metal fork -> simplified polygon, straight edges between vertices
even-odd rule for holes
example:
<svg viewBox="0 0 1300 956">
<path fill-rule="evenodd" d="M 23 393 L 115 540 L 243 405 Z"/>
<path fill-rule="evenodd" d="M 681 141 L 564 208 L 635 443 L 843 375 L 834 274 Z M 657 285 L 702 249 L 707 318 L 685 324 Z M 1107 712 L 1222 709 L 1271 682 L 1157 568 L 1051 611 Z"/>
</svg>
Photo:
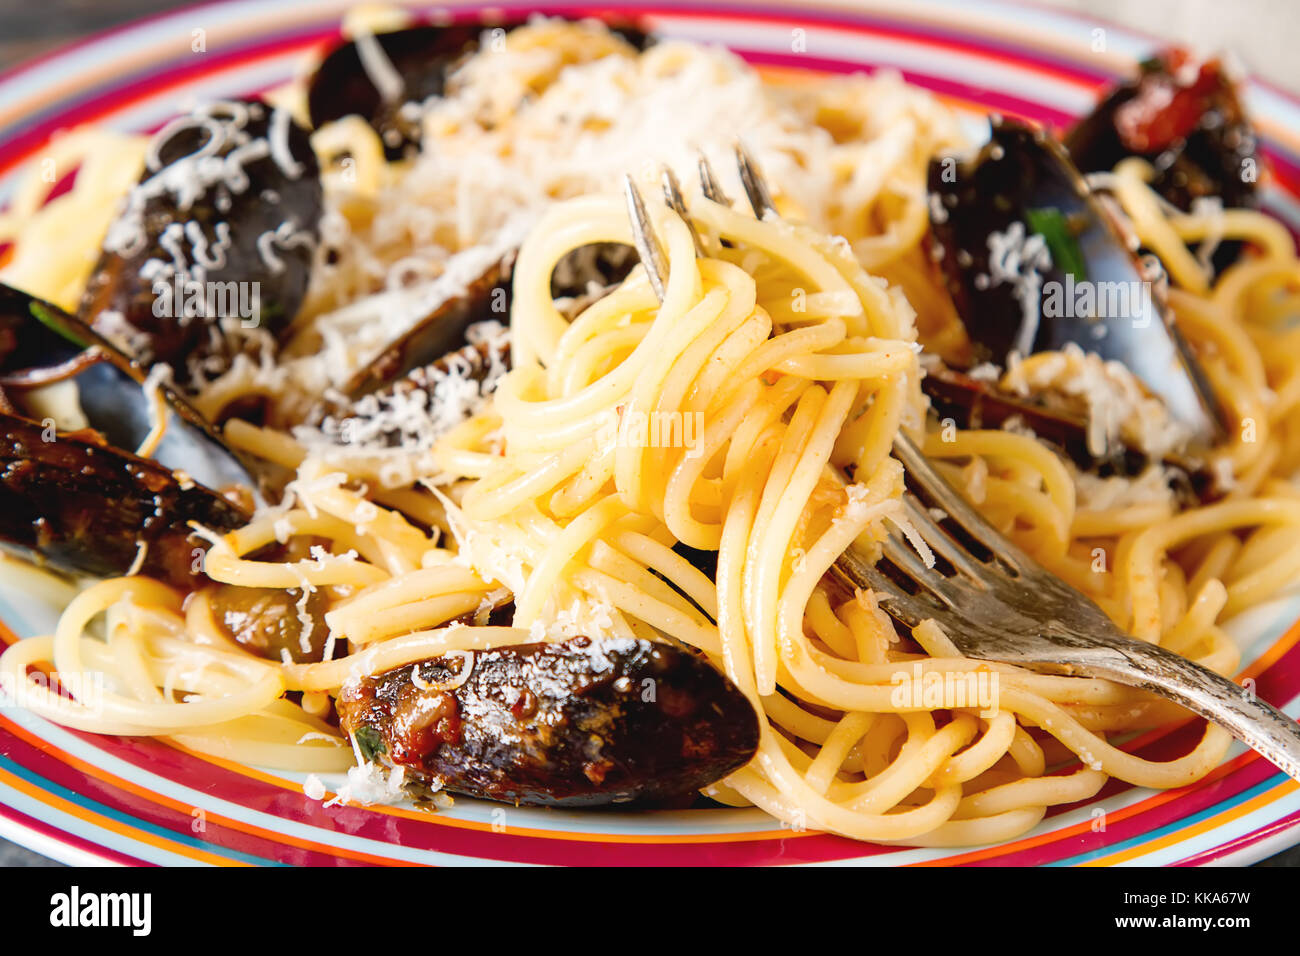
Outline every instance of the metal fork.
<svg viewBox="0 0 1300 956">
<path fill-rule="evenodd" d="M 967 657 L 1012 664 L 1045 673 L 1106 679 L 1162 696 L 1219 725 L 1293 777 L 1300 780 L 1300 724 L 1230 680 L 1167 649 L 1126 636 L 1092 600 L 1042 567 L 985 520 L 940 474 L 906 435 L 897 435 L 892 452 L 903 465 L 910 490 L 904 494 L 903 505 L 908 520 L 936 555 L 935 567 L 929 567 L 913 545 L 893 534 L 883 543 L 883 562 L 852 545 L 836 562 L 831 574 L 850 589 L 870 588 L 884 610 L 910 628 L 931 619 L 941 626 L 958 650 Z M 625 178 L 625 191 L 635 244 L 654 290 L 662 301 L 667 275 L 666 260 L 638 189 L 630 176 Z M 771 194 L 754 160 L 737 144 L 736 159 L 746 197 L 758 218 L 776 216 Z M 676 177 L 663 169 L 664 200 L 695 232 Z M 700 154 L 699 173 L 705 198 L 729 205 L 707 160 Z M 918 495 L 942 512 L 953 533 L 941 525 Z M 698 253 L 704 252 L 698 234 L 694 235 Z"/>
</svg>

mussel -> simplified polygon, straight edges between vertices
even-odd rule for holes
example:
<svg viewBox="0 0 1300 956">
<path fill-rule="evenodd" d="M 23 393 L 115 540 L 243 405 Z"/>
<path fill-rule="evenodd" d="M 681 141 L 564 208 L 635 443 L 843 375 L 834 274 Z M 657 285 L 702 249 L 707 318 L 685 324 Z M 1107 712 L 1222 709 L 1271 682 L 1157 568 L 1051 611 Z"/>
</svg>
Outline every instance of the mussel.
<svg viewBox="0 0 1300 956">
<path fill-rule="evenodd" d="M 1254 207 L 1257 202 L 1256 184 L 1258 169 L 1255 135 L 1230 73 L 1217 58 L 1197 63 L 1184 51 L 1171 48 L 1141 63 L 1137 78 L 1106 93 L 1095 109 L 1067 132 L 1064 142 L 1074 163 L 1085 173 L 1110 171 L 1125 157 L 1136 156 L 1148 160 L 1154 168 L 1153 188 L 1173 205 L 1187 212 L 1200 200 L 1218 201 L 1224 207 Z M 1220 270 L 1232 262 L 1240 252 L 1240 242 L 1220 243 L 1212 262 Z"/>
<path fill-rule="evenodd" d="M 308 84 L 308 110 L 315 128 L 348 115 L 360 115 L 379 133 L 387 158 L 394 161 L 419 148 L 421 137 L 419 112 L 408 107 L 444 93 L 447 76 L 456 65 L 476 50 L 484 27 L 478 23 L 444 26 L 420 25 L 378 34 L 366 34 L 336 46 L 319 64 Z"/>
<path fill-rule="evenodd" d="M 8 286 L 0 284 L 0 545 L 63 569 L 97 575 L 123 574 L 134 569 L 182 585 L 199 576 L 204 546 L 189 523 L 223 533 L 248 522 L 258 487 L 251 471 L 164 378 L 150 375 L 91 327 L 53 305 Z"/>
<path fill-rule="evenodd" d="M 432 304 L 419 319 L 349 378 L 340 391 L 348 398 L 355 401 L 384 388 L 456 351 L 466 344 L 466 331 L 476 323 L 494 320 L 507 320 L 510 301 L 510 285 L 514 256 L 513 250 L 501 258 L 495 258 L 480 272 L 449 295 L 438 291 L 441 284 L 435 280 L 430 289 Z"/>
<path fill-rule="evenodd" d="M 404 770 L 408 788 L 427 791 L 440 789 L 516 804 L 574 807 L 677 804 L 747 763 L 756 751 L 759 738 L 758 716 L 745 695 L 699 653 L 683 646 L 629 638 L 579 638 L 550 643 L 527 643 L 429 660 L 359 680 L 345 688 L 338 704 L 341 723 L 363 759 Z"/>
<path fill-rule="evenodd" d="M 423 369 L 436 373 L 439 363 L 453 359 L 466 343 L 466 332 L 476 323 L 508 321 L 512 298 L 511 278 L 516 250 L 512 248 L 500 255 L 492 255 L 488 263 L 466 279 L 446 274 L 428 285 L 429 305 L 422 316 L 349 378 L 339 392 L 352 402 L 395 388 L 409 389 L 413 375 L 415 388 L 428 388 L 429 382 L 420 381 Z M 633 248 L 617 243 L 598 243 L 574 249 L 558 262 L 551 281 L 551 298 L 580 305 L 587 304 L 623 282 L 637 261 Z"/>
<path fill-rule="evenodd" d="M 1138 476 L 1158 459 L 1177 501 L 1188 504 L 1207 501 L 1220 496 L 1223 490 L 1204 460 L 1194 455 L 1174 451 L 1157 456 L 1119 440 L 1100 454 L 1090 440 L 1089 421 L 1067 409 L 1051 407 L 1040 402 L 995 388 L 988 381 L 939 363 L 926 369 L 923 389 L 930 402 L 930 407 L 939 421 L 949 420 L 962 429 L 1000 429 L 1006 427 L 1026 427 L 1039 439 L 1063 453 L 1081 471 L 1100 475 Z"/>
<path fill-rule="evenodd" d="M 314 127 L 351 115 L 361 116 L 379 133 L 388 159 L 401 159 L 418 151 L 421 144 L 421 104 L 448 91 L 448 79 L 458 66 L 479 50 L 487 31 L 507 33 L 529 22 L 519 17 L 446 24 L 419 24 L 391 31 L 359 35 L 334 47 L 319 63 L 308 82 L 308 109 Z M 447 273 L 412 294 L 412 304 L 419 317 L 344 383 L 339 391 L 352 401 L 384 388 L 463 345 L 465 328 L 478 321 L 507 319 L 511 294 L 510 282 L 516 245 L 503 240 L 483 246 L 489 255 L 465 255 L 447 262 Z M 605 288 L 622 281 L 637 261 L 630 247 L 605 242 L 574 251 L 557 267 L 551 289 L 555 297 L 579 298 L 587 294 L 592 281 Z M 615 19 L 604 25 L 634 48 L 642 51 L 652 41 L 649 33 L 630 21 Z"/>
<path fill-rule="evenodd" d="M 974 361 L 1006 365 L 1012 352 L 1021 356 L 1073 346 L 1126 366 L 1149 392 L 1162 399 L 1172 419 L 1187 430 L 1195 447 L 1208 448 L 1222 434 L 1224 415 L 1199 364 L 1178 331 L 1163 300 L 1162 273 L 1154 259 L 1140 260 L 1121 232 L 1118 222 L 1093 194 L 1060 145 L 1043 132 L 1015 122 L 995 119 L 990 140 L 971 161 L 935 160 L 929 172 L 933 253 L 972 344 Z"/>
<path fill-rule="evenodd" d="M 340 722 L 363 761 L 402 771 L 405 790 L 417 798 L 441 790 L 516 804 L 570 807 L 623 806 L 682 806 L 694 799 L 697 792 L 749 762 L 759 740 L 758 715 L 740 690 L 700 654 L 681 643 L 583 636 L 552 643 L 528 643 L 427 660 L 348 684 L 337 703 Z M 468 414 L 466 397 L 488 392 L 511 361 L 508 341 L 501 330 L 489 339 L 472 334 L 470 343 L 354 402 L 345 414 L 367 420 L 365 438 L 384 446 L 419 444 L 422 437 L 402 429 L 409 416 L 393 411 L 414 406 L 428 409 L 427 421 L 452 425 Z M 506 626 L 513 620 L 513 597 L 504 591 L 478 611 L 461 619 L 461 624 Z M 581 280 L 563 274 L 552 287 L 553 294 L 582 286 Z M 577 264 L 577 275 L 591 277 L 586 265 Z"/>
<path fill-rule="evenodd" d="M 363 34 L 339 44 L 324 57 L 308 83 L 308 105 L 311 121 L 314 127 L 350 115 L 360 115 L 378 132 L 389 160 L 400 159 L 418 151 L 422 140 L 420 103 L 445 93 L 448 78 L 455 68 L 479 49 L 484 30 L 510 31 L 527 20 L 516 17 L 495 22 L 478 22 L 441 25 L 423 24 L 375 34 Z M 648 41 L 648 34 L 633 25 L 611 23 L 610 28 L 640 50 Z"/>
<path fill-rule="evenodd" d="M 99 261 L 85 290 L 78 315 L 143 364 L 170 363 L 180 382 L 200 363 L 236 348 L 241 330 L 262 329 L 274 336 L 287 328 L 303 302 L 318 241 L 322 196 L 319 166 L 307 132 L 286 112 L 257 101 L 219 101 L 179 117 L 163 128 L 151 141 L 141 182 L 128 193 L 122 213 L 110 226 Z"/>
<path fill-rule="evenodd" d="M 417 367 L 382 389 L 368 393 L 345 406 L 323 409 L 329 418 L 320 422 L 326 431 L 342 432 L 352 423 L 348 439 L 372 448 L 404 447 L 423 450 L 431 447 L 437 438 L 473 415 L 510 367 L 510 347 L 507 333 L 501 328 L 498 333 L 466 345 L 425 366 Z"/>
</svg>

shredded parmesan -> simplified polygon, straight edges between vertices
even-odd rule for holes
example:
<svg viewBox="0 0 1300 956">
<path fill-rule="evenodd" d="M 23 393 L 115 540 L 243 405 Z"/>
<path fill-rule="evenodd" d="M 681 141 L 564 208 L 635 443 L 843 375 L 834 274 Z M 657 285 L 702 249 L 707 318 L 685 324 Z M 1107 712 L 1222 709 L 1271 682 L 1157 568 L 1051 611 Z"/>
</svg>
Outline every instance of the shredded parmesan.
<svg viewBox="0 0 1300 956">
<path fill-rule="evenodd" d="M 1148 392 L 1131 372 L 1119 362 L 1104 360 L 1095 353 L 1087 353 L 1078 345 L 1069 342 L 1061 351 L 1039 353 L 1025 360 L 1013 354 L 999 387 L 1022 396 L 1034 395 L 1047 403 L 1082 413 L 1088 422 L 1087 441 L 1089 452 L 1098 458 L 1106 456 L 1117 440 L 1121 439 L 1151 457 L 1162 457 L 1185 449 L 1191 437 L 1189 429 L 1171 417 L 1163 401 Z"/>
<path fill-rule="evenodd" d="M 1003 232 L 993 231 L 987 238 L 989 254 L 989 285 L 1006 283 L 1012 286 L 1013 293 L 1021 306 L 1022 318 L 1015 340 L 1014 349 L 1021 354 L 1031 354 L 1038 334 L 1042 273 L 1052 267 L 1052 260 L 1044 236 L 1027 232 L 1024 222 L 1014 221 Z"/>
<path fill-rule="evenodd" d="M 329 807 L 339 804 L 388 805 L 399 803 L 406 800 L 408 796 L 404 788 L 405 780 L 405 767 L 396 766 L 389 769 L 372 762 L 360 762 L 358 766 L 350 767 L 347 772 L 347 781 L 324 806 Z"/>
<path fill-rule="evenodd" d="M 709 155 L 730 196 L 743 195 L 730 154 L 739 136 L 780 190 L 779 203 L 819 229 L 846 239 L 861 260 L 870 263 L 879 241 L 863 234 L 874 204 L 900 200 L 890 177 L 936 153 L 957 151 L 966 144 L 959 123 L 943 105 L 889 71 L 829 79 L 815 91 L 765 84 L 754 70 L 731 52 L 668 40 L 640 54 L 599 27 L 539 19 L 468 59 L 449 80 L 445 95 L 421 105 L 424 149 L 409 164 L 383 165 L 381 149 L 351 150 L 357 168 L 352 181 L 328 175 L 320 245 L 307 303 L 278 367 L 245 359 L 212 384 L 273 395 L 318 397 L 342 383 L 441 303 L 457 296 L 515 249 L 541 212 L 560 199 L 618 188 L 629 169 L 654 178 L 662 162 L 693 191 L 698 151 Z M 378 57 L 366 68 L 382 92 L 384 63 Z M 924 191 L 902 197 L 924 209 Z M 361 50 L 379 44 L 359 31 Z M 277 243 L 267 237 L 265 253 L 274 256 Z"/>
</svg>

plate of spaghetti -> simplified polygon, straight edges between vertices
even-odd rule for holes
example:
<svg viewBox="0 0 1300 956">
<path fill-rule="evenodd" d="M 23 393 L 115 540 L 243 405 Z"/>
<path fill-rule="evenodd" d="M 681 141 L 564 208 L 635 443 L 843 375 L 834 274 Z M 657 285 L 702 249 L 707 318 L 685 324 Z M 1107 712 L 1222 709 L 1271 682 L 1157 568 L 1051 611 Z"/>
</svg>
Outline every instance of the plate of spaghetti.
<svg viewBox="0 0 1300 956">
<path fill-rule="evenodd" d="M 1138 688 L 967 657 L 934 621 L 905 627 L 881 594 L 834 573 L 848 550 L 875 563 L 891 540 L 933 565 L 891 446 L 904 435 L 997 530 L 1131 634 L 1225 676 L 1291 715 L 1300 710 L 1300 429 L 1300 101 L 1244 76 L 1224 57 L 1201 59 L 1114 27 L 1002 2 L 792 6 L 687 1 L 592 18 L 584 4 L 400 7 L 230 2 L 162 15 L 0 76 L 0 641 L 0 834 L 64 861 L 141 863 L 1070 864 L 1250 862 L 1300 840 L 1297 783 L 1222 729 Z M 658 238 L 648 247 L 629 220 L 628 182 Z"/>
</svg>

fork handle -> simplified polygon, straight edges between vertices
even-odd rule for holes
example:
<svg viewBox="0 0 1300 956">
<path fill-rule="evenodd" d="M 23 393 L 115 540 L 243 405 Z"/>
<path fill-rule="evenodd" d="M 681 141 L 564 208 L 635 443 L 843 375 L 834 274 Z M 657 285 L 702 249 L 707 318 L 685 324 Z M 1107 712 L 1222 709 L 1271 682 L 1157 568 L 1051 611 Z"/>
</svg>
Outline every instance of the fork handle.
<svg viewBox="0 0 1300 956">
<path fill-rule="evenodd" d="M 1174 701 L 1227 730 L 1235 737 L 1258 752 L 1294 779 L 1300 780 L 1300 724 L 1273 706 L 1256 698 L 1251 691 L 1188 659 L 1158 646 L 1124 637 L 1094 649 L 1070 648 L 1059 661 L 1045 660 L 1031 662 L 1056 671 L 1106 679 L 1150 692 Z"/>
</svg>

